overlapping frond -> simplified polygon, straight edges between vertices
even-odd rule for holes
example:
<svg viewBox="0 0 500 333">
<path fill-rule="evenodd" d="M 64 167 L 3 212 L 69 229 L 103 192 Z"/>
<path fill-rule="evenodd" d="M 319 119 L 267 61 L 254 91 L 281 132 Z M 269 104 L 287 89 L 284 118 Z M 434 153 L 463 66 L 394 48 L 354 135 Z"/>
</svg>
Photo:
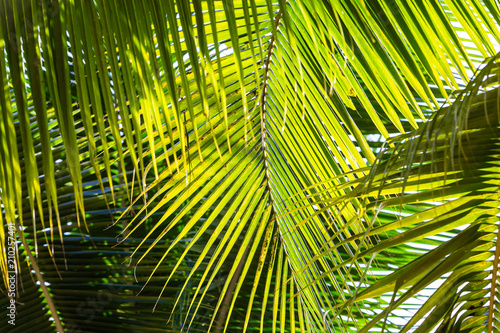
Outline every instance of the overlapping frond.
<svg viewBox="0 0 500 333">
<path fill-rule="evenodd" d="M 360 280 L 370 285 L 375 277 L 367 272 L 370 260 L 385 262 L 391 257 L 358 256 L 361 240 L 367 246 L 381 241 L 380 236 L 368 237 L 365 233 L 369 226 L 369 215 L 358 221 L 359 214 L 364 213 L 364 202 L 350 193 L 352 182 L 361 179 L 374 160 L 376 146 L 372 144 L 369 134 L 377 134 L 386 140 L 392 135 L 417 128 L 425 119 L 431 109 L 437 110 L 454 89 L 464 85 L 477 63 L 462 55 L 464 41 L 451 26 L 458 12 L 448 9 L 444 2 L 409 5 L 397 2 L 359 2 L 291 1 L 283 4 L 288 10 L 284 12 L 279 29 L 267 97 L 267 126 L 273 200 L 279 216 L 278 222 L 296 281 L 300 289 L 296 296 L 308 298 L 308 310 L 324 322 L 317 331 L 362 329 L 365 306 L 355 303 L 339 316 L 331 310 L 356 295 Z M 489 48 L 478 42 L 492 43 L 489 38 L 496 35 L 477 28 L 478 23 L 471 19 L 466 29 L 476 35 L 477 49 Z M 339 207 L 330 207 L 326 203 L 343 198 Z M 434 23 L 436 17 L 447 17 L 450 21 Z M 349 240 L 353 235 L 361 235 L 359 241 Z M 428 51 L 436 49 L 445 53 L 437 54 Z M 319 182 L 324 187 L 311 186 Z"/>
</svg>

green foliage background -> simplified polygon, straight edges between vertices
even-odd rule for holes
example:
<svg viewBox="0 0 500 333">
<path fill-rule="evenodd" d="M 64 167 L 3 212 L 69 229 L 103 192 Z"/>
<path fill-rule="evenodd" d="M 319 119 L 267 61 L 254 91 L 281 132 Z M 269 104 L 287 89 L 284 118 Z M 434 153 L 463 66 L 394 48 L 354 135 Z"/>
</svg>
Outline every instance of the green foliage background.
<svg viewBox="0 0 500 333">
<path fill-rule="evenodd" d="M 498 331 L 498 178 L 498 68 L 500 8 L 495 0 L 437 0 L 415 1 L 385 0 L 204 0 L 182 1 L 144 0 L 1 0 L 0 5 L 0 145 L 1 264 L 4 284 L 0 315 L 7 319 L 8 227 L 16 225 L 18 245 L 16 327 L 8 326 L 9 332 L 150 332 L 243 332 L 247 331 L 286 332 L 494 332 Z"/>
</svg>

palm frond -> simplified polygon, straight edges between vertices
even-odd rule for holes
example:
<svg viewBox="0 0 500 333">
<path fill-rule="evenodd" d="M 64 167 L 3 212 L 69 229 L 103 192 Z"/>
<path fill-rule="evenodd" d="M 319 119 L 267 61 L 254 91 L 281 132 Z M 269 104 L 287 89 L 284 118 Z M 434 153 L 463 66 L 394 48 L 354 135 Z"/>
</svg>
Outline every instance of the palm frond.
<svg viewBox="0 0 500 333">
<path fill-rule="evenodd" d="M 499 191 L 497 162 L 498 128 L 498 55 L 489 60 L 477 75 L 456 98 L 452 105 L 442 109 L 433 115 L 430 121 L 411 133 L 391 138 L 371 169 L 370 174 L 348 184 L 355 186 L 348 196 L 316 201 L 331 209 L 342 209 L 353 197 L 364 202 L 359 215 L 359 223 L 366 226 L 365 230 L 325 250 L 318 258 L 333 256 L 333 252 L 344 243 L 357 243 L 358 251 L 324 274 L 336 272 L 362 259 L 377 255 L 369 274 L 374 275 L 372 282 L 357 285 L 356 294 L 350 299 L 333 307 L 332 312 L 339 316 L 353 305 L 377 300 L 380 311 L 366 316 L 366 322 L 359 331 L 368 332 L 373 327 L 385 328 L 399 314 L 412 313 L 400 331 L 430 332 L 435 328 L 439 332 L 456 332 L 464 330 L 476 332 L 491 332 L 497 329 L 497 318 L 496 300 L 498 280 L 498 237 Z M 387 256 L 392 257 L 389 266 Z M 379 270 L 386 271 L 380 277 Z M 416 301 L 417 309 L 411 307 Z M 377 242 L 369 242 L 376 237 Z"/>
<path fill-rule="evenodd" d="M 449 271 L 447 255 L 479 233 L 475 259 L 488 254 L 494 223 L 494 145 L 490 130 L 482 127 L 486 118 L 494 123 L 496 116 L 468 118 L 470 127 L 457 131 L 446 115 L 465 114 L 484 98 L 496 99 L 487 88 L 486 69 L 470 84 L 471 74 L 484 58 L 495 55 L 500 41 L 498 4 L 491 0 L 464 2 L 448 0 L 411 3 L 393 0 L 367 1 L 289 0 L 160 1 L 4 0 L 0 5 L 0 78 L 4 91 L 0 96 L 0 223 L 5 226 L 17 222 L 44 275 L 62 323 L 90 331 L 113 329 L 127 319 L 126 331 L 163 329 L 180 330 L 225 332 L 255 330 L 329 332 L 368 329 L 400 302 L 381 299 L 388 278 L 371 274 L 373 267 L 407 267 L 401 276 L 426 259 L 415 252 L 396 260 L 393 255 L 415 250 L 410 240 L 425 242 L 418 225 L 430 234 L 445 231 L 437 226 L 467 213 L 462 222 L 471 221 L 473 212 L 483 219 L 464 230 L 445 235 L 452 244 L 440 252 L 444 263 L 435 275 Z M 124 260 L 134 265 L 119 274 L 129 282 L 105 305 L 109 311 L 95 310 L 91 321 L 75 312 L 82 300 L 105 295 L 106 287 L 120 285 L 113 269 Z M 455 140 L 458 133 L 479 136 L 470 150 L 481 169 L 477 183 L 473 167 L 465 169 L 464 141 L 420 140 L 437 123 Z M 389 304 L 381 314 L 371 313 L 356 300 L 373 301 Z M 2 229 L 2 276 L 7 284 L 6 230 Z M 430 280 L 421 273 L 410 282 L 424 288 Z M 399 291 L 410 286 L 396 279 L 388 285 Z M 375 158 L 382 141 L 387 141 L 382 159 Z M 433 114 L 447 100 L 454 101 L 453 106 Z M 118 233 L 119 243 L 110 250 L 111 237 Z M 467 85 L 466 93 L 456 96 L 452 92 Z M 446 326 L 469 321 L 446 319 Z M 149 309 L 156 309 L 154 320 L 145 315 Z M 471 283 L 475 295 L 485 288 Z M 490 159 L 479 156 L 479 147 L 489 154 Z M 420 166 L 412 165 L 417 157 L 425 158 Z M 397 194 L 406 191 L 417 191 L 408 197 Z M 395 217 L 410 223 L 400 227 Z M 402 212 L 378 207 L 401 207 Z M 18 272 L 24 282 L 27 268 Z M 412 198 L 428 203 L 415 205 Z"/>
</svg>

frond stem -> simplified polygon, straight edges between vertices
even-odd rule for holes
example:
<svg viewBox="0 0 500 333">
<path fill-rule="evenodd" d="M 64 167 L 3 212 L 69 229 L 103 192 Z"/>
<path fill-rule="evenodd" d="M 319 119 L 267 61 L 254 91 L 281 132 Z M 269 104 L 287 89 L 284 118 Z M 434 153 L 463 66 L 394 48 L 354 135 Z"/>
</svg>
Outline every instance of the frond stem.
<svg viewBox="0 0 500 333">
<path fill-rule="evenodd" d="M 265 115 L 266 117 L 266 99 L 267 87 L 269 75 L 269 70 L 276 36 L 273 34 L 270 39 L 264 70 L 263 80 L 263 84 L 261 92 L 260 100 L 261 108 L 260 112 L 261 124 L 261 142 L 264 159 L 264 165 L 266 176 L 266 181 L 268 190 L 270 190 L 270 181 L 268 161 L 267 153 L 266 140 L 267 137 Z M 275 20 L 275 29 L 276 33 L 277 33 L 280 22 L 282 15 L 282 9 L 277 14 Z M 270 199 L 272 202 L 272 195 Z"/>
</svg>

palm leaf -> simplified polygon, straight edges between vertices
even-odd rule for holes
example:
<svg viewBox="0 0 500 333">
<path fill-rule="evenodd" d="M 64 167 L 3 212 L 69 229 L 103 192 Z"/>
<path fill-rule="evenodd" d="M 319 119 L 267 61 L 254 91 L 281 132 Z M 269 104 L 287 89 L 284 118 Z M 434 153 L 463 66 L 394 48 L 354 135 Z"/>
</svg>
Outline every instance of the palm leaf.
<svg viewBox="0 0 500 333">
<path fill-rule="evenodd" d="M 400 262 L 378 251 L 395 235 L 392 228 L 378 234 L 370 225 L 373 206 L 394 195 L 405 186 L 415 192 L 420 180 L 430 186 L 450 186 L 452 172 L 446 168 L 437 180 L 432 166 L 419 173 L 430 177 L 386 185 L 375 152 L 393 134 L 415 131 L 457 89 L 465 86 L 471 73 L 486 56 L 493 56 L 500 37 L 498 26 L 499 9 L 492 0 L 478 1 L 468 5 L 452 0 L 416 4 L 390 0 L 376 2 L 350 1 L 159 1 L 5 0 L 0 7 L 0 75 L 5 92 L 0 95 L 0 196 L 3 207 L 0 217 L 4 226 L 17 222 L 24 230 L 25 252 L 32 252 L 50 286 L 40 286 L 65 326 L 92 331 L 110 329 L 120 324 L 118 313 L 128 318 L 126 331 L 164 329 L 166 320 L 169 330 L 215 331 L 280 330 L 323 332 L 358 330 L 372 319 L 358 302 L 368 292 L 359 288 L 364 283 L 380 285 L 367 269 L 382 262 L 380 267 L 413 262 L 419 255 L 407 255 Z M 118 274 L 129 282 L 106 306 L 109 312 L 97 309 L 92 320 L 74 312 L 78 305 L 107 292 L 105 287 L 120 284 L 113 271 L 117 264 L 130 259 L 134 267 Z M 406 212 L 418 217 L 424 208 L 439 211 L 443 205 L 428 204 L 423 207 L 407 204 Z M 2 231 L 2 276 L 7 283 L 6 234 Z M 398 141 L 390 141 L 387 147 L 401 169 Z M 368 193 L 351 187 L 364 181 L 373 164 Z M 390 224 L 396 213 L 379 211 L 376 216 Z M 401 242 L 393 253 L 406 253 L 413 245 Z M 120 233 L 118 245 L 109 251 L 110 237 Z M 470 200 L 462 204 L 481 212 L 484 207 Z M 155 308 L 154 320 L 145 319 L 143 312 Z M 30 269 L 19 265 L 19 280 Z M 487 226 L 477 229 L 489 235 Z M 80 262 L 83 253 L 88 264 Z"/>
<path fill-rule="evenodd" d="M 332 311 L 339 315 L 354 303 L 377 299 L 383 306 L 380 312 L 368 317 L 361 331 L 366 332 L 376 326 L 383 327 L 417 300 L 423 301 L 400 331 L 405 332 L 416 328 L 415 332 L 429 332 L 436 327 L 439 332 L 472 331 L 491 332 L 496 329 L 496 301 L 498 277 L 497 225 L 498 217 L 497 145 L 498 135 L 498 56 L 489 60 L 469 85 L 457 95 L 453 104 L 434 114 L 430 121 L 412 133 L 392 138 L 387 143 L 387 148 L 382 150 L 369 175 L 348 184 L 356 187 L 345 197 L 316 201 L 332 209 L 345 206 L 344 200 L 354 198 L 365 201 L 359 223 L 367 226 L 366 231 L 343 241 L 358 243 L 358 253 L 332 269 L 332 273 L 362 258 L 368 258 L 375 253 L 382 265 L 373 265 L 374 273 L 382 268 L 386 273 L 368 286 L 359 285 L 356 295 L 350 300 L 334 307 Z M 327 249 L 318 257 L 329 256 L 341 244 L 336 244 L 333 248 Z M 388 268 L 386 256 L 392 254 L 394 258 Z M 372 245 L 367 241 L 375 236 L 380 241 Z M 411 254 L 417 249 L 421 249 L 418 255 Z"/>
</svg>

